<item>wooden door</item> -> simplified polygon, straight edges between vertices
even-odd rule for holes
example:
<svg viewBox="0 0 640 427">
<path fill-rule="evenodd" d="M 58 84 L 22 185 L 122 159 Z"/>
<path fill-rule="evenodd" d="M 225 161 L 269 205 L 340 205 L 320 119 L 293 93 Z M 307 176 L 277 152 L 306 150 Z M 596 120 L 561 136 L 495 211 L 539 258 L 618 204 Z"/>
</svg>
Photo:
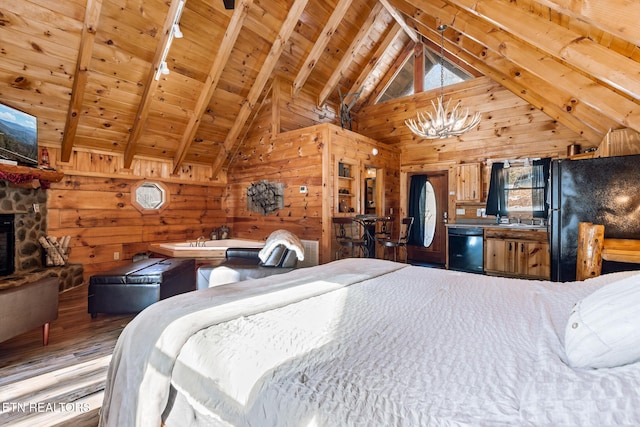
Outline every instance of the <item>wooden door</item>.
<svg viewBox="0 0 640 427">
<path fill-rule="evenodd" d="M 411 245 L 408 246 L 408 250 L 409 260 L 418 263 L 428 263 L 444 265 L 446 261 L 446 229 L 444 219 L 444 214 L 447 213 L 448 199 L 448 171 L 440 171 L 436 172 L 431 172 L 427 173 L 428 179 L 432 186 L 436 197 L 437 214 L 437 220 L 432 242 L 428 248 Z"/>
</svg>

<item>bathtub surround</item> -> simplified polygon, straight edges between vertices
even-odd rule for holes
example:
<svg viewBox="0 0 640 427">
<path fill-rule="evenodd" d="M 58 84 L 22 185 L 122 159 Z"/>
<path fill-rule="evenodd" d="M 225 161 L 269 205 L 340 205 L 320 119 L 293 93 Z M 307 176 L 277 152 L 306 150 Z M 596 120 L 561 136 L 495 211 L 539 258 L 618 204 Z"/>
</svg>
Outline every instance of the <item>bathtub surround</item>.
<svg viewBox="0 0 640 427">
<path fill-rule="evenodd" d="M 219 240 L 192 240 L 184 242 L 162 243 L 154 243 L 149 245 L 150 251 L 164 256 L 176 258 L 194 258 L 207 260 L 207 263 L 218 264 L 224 260 L 228 248 L 261 248 L 265 245 L 265 241 L 245 239 L 221 239 Z"/>
</svg>

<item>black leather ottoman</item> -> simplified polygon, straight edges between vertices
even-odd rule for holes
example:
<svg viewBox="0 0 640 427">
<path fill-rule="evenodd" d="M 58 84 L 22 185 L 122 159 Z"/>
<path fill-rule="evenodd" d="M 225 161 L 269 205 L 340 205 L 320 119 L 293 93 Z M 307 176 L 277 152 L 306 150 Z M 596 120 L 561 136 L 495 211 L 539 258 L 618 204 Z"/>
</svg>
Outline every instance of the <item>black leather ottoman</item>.
<svg viewBox="0 0 640 427">
<path fill-rule="evenodd" d="M 88 291 L 88 311 L 94 319 L 98 313 L 110 313 L 114 314 L 135 313 L 160 300 L 196 289 L 195 260 L 184 258 L 152 258 L 143 260 L 100 274 L 91 276 Z"/>
</svg>

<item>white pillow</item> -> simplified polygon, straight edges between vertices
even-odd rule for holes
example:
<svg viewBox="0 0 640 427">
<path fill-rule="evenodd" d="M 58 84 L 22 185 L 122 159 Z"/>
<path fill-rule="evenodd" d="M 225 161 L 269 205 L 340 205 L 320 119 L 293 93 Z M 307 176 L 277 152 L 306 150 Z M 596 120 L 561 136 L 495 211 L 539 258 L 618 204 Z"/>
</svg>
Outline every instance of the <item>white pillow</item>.
<svg viewBox="0 0 640 427">
<path fill-rule="evenodd" d="M 636 362 L 640 360 L 640 275 L 634 275 L 627 278 L 608 284 L 589 295 L 574 305 L 565 330 L 565 349 L 569 363 L 572 367 L 581 368 L 599 368 L 614 367 Z"/>
</svg>

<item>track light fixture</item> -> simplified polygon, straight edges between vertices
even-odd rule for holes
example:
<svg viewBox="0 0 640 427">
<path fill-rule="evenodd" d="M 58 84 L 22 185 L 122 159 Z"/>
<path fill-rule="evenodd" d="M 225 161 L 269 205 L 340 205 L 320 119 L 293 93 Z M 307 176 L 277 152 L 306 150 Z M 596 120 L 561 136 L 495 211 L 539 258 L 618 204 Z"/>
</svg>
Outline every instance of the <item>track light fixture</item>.
<svg viewBox="0 0 640 427">
<path fill-rule="evenodd" d="M 173 33 L 174 37 L 179 39 L 182 38 L 183 38 L 183 34 L 178 23 L 175 23 L 173 26 Z"/>
<path fill-rule="evenodd" d="M 159 70 L 160 74 L 164 75 L 168 75 L 170 72 L 170 71 L 166 62 L 167 61 L 162 61 L 160 65 Z"/>
<path fill-rule="evenodd" d="M 159 80 L 160 75 L 168 75 L 170 71 L 167 64 L 167 57 L 174 38 L 182 38 L 183 36 L 179 25 L 179 21 L 184 7 L 185 1 L 181 0 L 179 4 L 169 33 L 169 37 L 166 45 L 161 59 L 155 75 L 155 80 Z"/>
</svg>

